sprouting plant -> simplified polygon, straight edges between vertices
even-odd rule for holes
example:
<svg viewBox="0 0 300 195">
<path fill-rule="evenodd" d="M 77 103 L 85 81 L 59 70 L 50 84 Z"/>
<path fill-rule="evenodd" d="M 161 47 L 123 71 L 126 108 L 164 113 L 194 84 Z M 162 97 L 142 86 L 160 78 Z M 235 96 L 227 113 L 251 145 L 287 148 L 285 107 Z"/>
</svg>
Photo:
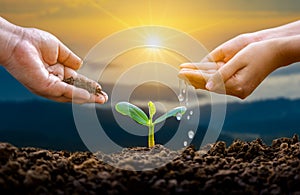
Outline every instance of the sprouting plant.
<svg viewBox="0 0 300 195">
<path fill-rule="evenodd" d="M 156 113 L 156 109 L 155 104 L 151 101 L 148 102 L 149 113 L 149 117 L 147 116 L 143 110 L 136 106 L 128 102 L 120 102 L 115 105 L 115 109 L 120 113 L 124 115 L 128 116 L 138 123 L 145 126 L 148 126 L 149 130 L 148 135 L 148 147 L 153 147 L 155 144 L 154 135 L 154 131 L 155 125 L 161 122 L 162 122 L 168 118 L 174 116 L 179 117 L 177 116 L 182 116 L 186 111 L 186 107 L 183 106 L 177 107 L 168 111 L 168 112 L 159 117 L 153 122 L 153 117 Z"/>
</svg>

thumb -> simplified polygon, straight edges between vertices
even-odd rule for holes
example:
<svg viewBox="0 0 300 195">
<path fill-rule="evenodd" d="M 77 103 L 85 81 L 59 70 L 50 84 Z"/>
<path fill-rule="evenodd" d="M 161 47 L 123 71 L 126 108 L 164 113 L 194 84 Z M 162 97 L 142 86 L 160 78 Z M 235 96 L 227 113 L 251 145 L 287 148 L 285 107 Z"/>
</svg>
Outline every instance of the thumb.
<svg viewBox="0 0 300 195">
<path fill-rule="evenodd" d="M 224 89 L 225 82 L 229 79 L 238 71 L 245 66 L 242 65 L 244 64 L 238 63 L 238 60 L 235 60 L 233 57 L 233 59 L 229 61 L 218 69 L 218 71 L 211 76 L 208 80 L 205 87 L 206 87 L 207 90 L 212 91 L 219 91 Z"/>
<path fill-rule="evenodd" d="M 82 63 L 82 60 L 67 47 L 62 43 L 60 41 L 59 45 L 58 58 L 58 62 L 63 65 L 73 69 L 75 70 L 79 69 Z"/>
</svg>

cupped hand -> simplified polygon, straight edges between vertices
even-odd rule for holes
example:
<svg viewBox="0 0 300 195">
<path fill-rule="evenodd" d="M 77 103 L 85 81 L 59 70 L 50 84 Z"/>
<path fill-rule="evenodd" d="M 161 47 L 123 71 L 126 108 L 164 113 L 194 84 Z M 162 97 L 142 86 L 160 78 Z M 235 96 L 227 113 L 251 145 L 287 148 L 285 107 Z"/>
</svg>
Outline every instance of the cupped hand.
<svg viewBox="0 0 300 195">
<path fill-rule="evenodd" d="M 219 92 L 221 87 L 225 86 L 226 94 L 238 97 L 242 99 L 248 97 L 267 76 L 276 69 L 280 67 L 281 57 L 278 53 L 278 45 L 275 39 L 271 40 L 257 42 L 250 44 L 243 49 L 234 56 L 227 62 L 221 65 L 218 69 L 218 71 L 209 78 L 205 87 L 210 91 Z"/>
<path fill-rule="evenodd" d="M 19 81 L 32 92 L 36 94 L 56 101 L 63 102 L 87 103 L 91 102 L 104 103 L 109 99 L 105 93 L 97 95 L 92 94 L 85 90 L 66 83 L 61 80 L 71 77 L 75 78 L 79 77 L 92 82 L 95 86 L 98 85 L 101 89 L 101 86 L 96 82 L 90 80 L 82 75 L 78 74 L 75 70 L 79 68 L 82 62 L 81 59 L 72 52 L 62 43 L 55 37 L 49 33 L 37 29 L 29 28 L 20 28 L 22 29 L 17 36 L 14 36 L 14 40 L 15 44 L 10 55 L 4 63 L 4 67 Z"/>
<path fill-rule="evenodd" d="M 203 89 L 219 93 L 224 93 L 235 96 L 243 99 L 250 95 L 255 89 L 271 72 L 280 67 L 288 65 L 300 61 L 300 49 L 298 45 L 300 44 L 300 37 L 299 33 L 300 21 L 294 21 L 296 22 L 277 27 L 240 35 L 222 44 L 215 49 L 200 62 L 198 63 L 185 63 L 180 66 L 179 77 L 186 80 L 196 88 Z"/>
<path fill-rule="evenodd" d="M 200 62 L 196 63 L 185 63 L 180 65 L 179 77 L 186 80 L 193 86 L 197 89 L 206 89 L 206 85 L 207 81 L 212 75 L 216 73 L 218 69 L 226 63 L 237 53 L 249 44 L 258 40 L 258 37 L 254 36 L 254 34 L 243 34 L 236 37 L 224 43 L 216 48 L 205 57 Z"/>
<path fill-rule="evenodd" d="M 202 62 L 198 63 L 192 63 L 182 64 L 180 67 L 179 77 L 183 78 L 189 81 L 194 87 L 220 93 L 225 93 L 243 99 L 250 95 L 257 86 L 274 70 L 279 67 L 279 57 L 277 52 L 278 50 L 278 45 L 275 38 L 274 40 L 270 40 L 255 42 L 247 45 L 237 52 L 236 52 L 225 47 L 214 50 L 209 57 L 204 58 Z"/>
</svg>

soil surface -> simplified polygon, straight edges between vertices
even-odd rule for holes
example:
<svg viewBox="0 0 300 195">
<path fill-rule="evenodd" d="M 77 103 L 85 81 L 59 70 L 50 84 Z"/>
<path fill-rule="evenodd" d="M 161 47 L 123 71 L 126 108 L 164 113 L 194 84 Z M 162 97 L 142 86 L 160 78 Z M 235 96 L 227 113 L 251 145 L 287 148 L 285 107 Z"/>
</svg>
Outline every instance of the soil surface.
<svg viewBox="0 0 300 195">
<path fill-rule="evenodd" d="M 79 88 L 82 88 L 88 91 L 89 93 L 97 95 L 101 94 L 103 95 L 101 88 L 97 85 L 96 85 L 92 82 L 86 79 L 81 78 L 77 78 L 69 77 L 70 78 L 63 79 L 63 82 L 67 83 L 71 85 L 73 85 Z"/>
<path fill-rule="evenodd" d="M 151 149 L 145 148 L 127 148 L 120 153 L 110 157 L 101 153 L 54 151 L 28 147 L 24 148 L 19 148 L 7 143 L 0 143 L 0 194 L 144 194 L 230 194 L 300 194 L 300 145 L 297 134 L 291 138 L 281 138 L 274 140 L 270 146 L 264 144 L 260 138 L 250 142 L 236 140 L 227 148 L 225 142 L 219 141 L 203 150 L 195 150 L 191 145 L 178 153 L 169 150 L 161 145 L 157 145 Z M 135 171 L 131 159 L 139 162 L 140 167 L 149 164 L 149 158 L 152 165 L 161 160 L 160 156 L 175 158 L 159 168 L 143 171 Z M 144 154 L 134 155 L 136 150 Z M 110 165 L 116 163 L 120 168 Z"/>
</svg>

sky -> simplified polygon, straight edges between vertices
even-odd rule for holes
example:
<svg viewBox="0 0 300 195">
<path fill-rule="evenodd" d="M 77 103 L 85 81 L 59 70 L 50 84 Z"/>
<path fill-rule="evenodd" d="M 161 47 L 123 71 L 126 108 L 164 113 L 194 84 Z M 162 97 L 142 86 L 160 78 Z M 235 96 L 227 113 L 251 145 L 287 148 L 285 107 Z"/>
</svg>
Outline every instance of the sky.
<svg viewBox="0 0 300 195">
<path fill-rule="evenodd" d="M 231 38 L 243 33 L 252 32 L 285 24 L 300 19 L 300 1 L 296 0 L 254 0 L 250 1 L 242 0 L 233 0 L 229 1 L 219 0 L 189 0 L 185 1 L 177 0 L 128 0 L 124 1 L 118 0 L 31 0 L 24 1 L 10 0 L 0 0 L 0 15 L 11 22 L 21 26 L 38 28 L 49 32 L 55 35 L 80 57 L 84 59 L 90 50 L 100 41 L 116 32 L 135 27 L 147 25 L 158 25 L 173 28 L 186 33 L 194 38 L 201 43 L 209 51 Z M 269 98 L 276 98 L 280 97 L 293 98 L 299 98 L 300 70 L 300 66 L 297 64 L 287 68 L 277 71 L 268 78 L 262 84 L 246 101 L 251 101 Z M 1 99 L 16 97 L 21 98 L 27 98 L 30 96 L 27 92 L 23 94 L 24 89 L 18 96 L 15 92 L 9 92 L 1 94 Z M 6 83 L 1 83 L 0 87 L 5 88 Z M 231 98 L 232 101 L 239 101 L 235 98 Z M 128 59 L 133 56 L 127 55 Z M 132 62 L 127 59 L 127 63 Z M 2 70 L 0 73 L 4 74 Z"/>
</svg>

